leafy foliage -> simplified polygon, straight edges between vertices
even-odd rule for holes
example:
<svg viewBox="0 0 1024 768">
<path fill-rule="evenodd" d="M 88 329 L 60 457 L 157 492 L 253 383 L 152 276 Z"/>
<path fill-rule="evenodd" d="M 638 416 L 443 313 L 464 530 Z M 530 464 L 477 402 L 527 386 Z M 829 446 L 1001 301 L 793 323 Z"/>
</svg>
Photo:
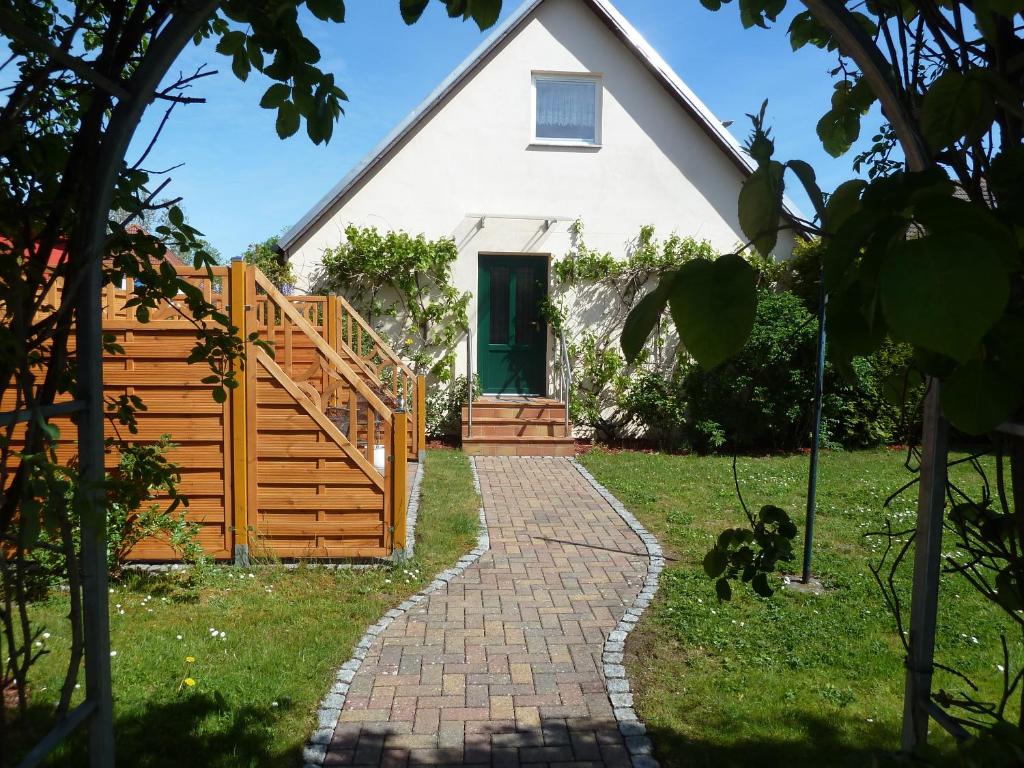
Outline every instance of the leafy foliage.
<svg viewBox="0 0 1024 768">
<path fill-rule="evenodd" d="M 422 235 L 412 236 L 404 232 L 387 232 L 382 234 L 374 227 L 359 228 L 351 225 L 345 229 L 346 240 L 336 248 L 325 250 L 322 261 L 322 270 L 317 279 L 320 289 L 344 295 L 370 323 L 377 325 L 399 354 L 410 360 L 416 373 L 426 373 L 443 382 L 451 378 L 457 339 L 468 329 L 467 310 L 470 294 L 454 287 L 452 268 L 459 254 L 453 239 L 429 240 Z"/>
<path fill-rule="evenodd" d="M 273 235 L 260 242 L 250 244 L 240 256 L 246 263 L 253 265 L 260 269 L 279 290 L 289 291 L 296 280 L 290 261 L 282 257 L 278 247 L 279 235 Z"/>
<path fill-rule="evenodd" d="M 720 534 L 714 547 L 704 556 L 703 567 L 708 577 L 715 580 L 716 592 L 720 600 L 730 600 L 732 593 L 730 581 L 738 579 L 744 583 L 749 583 L 755 592 L 762 597 L 770 597 L 774 591 L 768 579 L 777 569 L 780 562 L 793 560 L 792 542 L 797 533 L 797 528 L 785 511 L 778 507 L 766 505 L 760 509 L 756 519 L 748 512 L 750 527 L 727 529 Z"/>
</svg>

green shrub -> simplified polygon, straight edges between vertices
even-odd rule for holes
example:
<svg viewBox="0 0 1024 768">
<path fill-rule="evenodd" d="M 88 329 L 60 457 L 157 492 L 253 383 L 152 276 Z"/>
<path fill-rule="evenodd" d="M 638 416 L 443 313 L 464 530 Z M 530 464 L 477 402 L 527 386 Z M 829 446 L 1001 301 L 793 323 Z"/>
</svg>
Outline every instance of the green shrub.
<svg viewBox="0 0 1024 768">
<path fill-rule="evenodd" d="M 723 447 L 741 451 L 793 451 L 805 445 L 810 425 L 810 404 L 812 400 L 817 329 L 813 317 L 793 293 L 764 290 L 759 292 L 756 322 L 749 340 L 738 355 L 711 371 L 706 371 L 695 364 L 689 364 L 683 373 L 682 389 L 687 405 L 687 431 L 692 447 L 703 452 Z"/>
<path fill-rule="evenodd" d="M 127 562 L 130 550 L 143 539 L 153 538 L 168 544 L 182 561 L 203 566 L 208 560 L 198 541 L 200 525 L 186 518 L 187 499 L 178 493 L 177 486 L 180 479 L 177 466 L 166 459 L 167 452 L 175 446 L 165 434 L 154 444 L 122 444 L 118 466 L 107 474 L 107 571 L 114 577 L 120 576 Z M 62 580 L 67 572 L 59 534 L 43 531 L 40 537 L 40 544 L 30 552 L 34 564 L 35 592 L 42 593 Z M 72 511 L 71 519 L 76 551 L 80 548 L 80 525 L 76 511 Z M 153 497 L 158 494 L 170 496 L 170 502 L 154 502 Z M 66 502 L 73 509 L 73 488 L 69 487 Z"/>
<path fill-rule="evenodd" d="M 621 400 L 621 405 L 635 421 L 644 426 L 648 437 L 658 441 L 663 447 L 679 447 L 684 444 L 686 414 L 685 401 L 678 376 L 674 373 L 667 375 L 658 370 L 643 369 L 637 372 Z"/>
<path fill-rule="evenodd" d="M 468 388 L 466 376 L 458 376 L 447 382 L 436 381 L 432 382 L 428 391 L 426 401 L 425 429 L 428 436 L 438 438 L 450 438 L 461 434 L 462 407 L 468 401 Z M 481 391 L 478 378 L 474 375 L 474 396 L 479 396 Z"/>
<path fill-rule="evenodd" d="M 831 366 L 826 371 L 826 390 L 825 413 L 829 426 L 829 437 L 832 442 L 847 448 L 862 448 L 907 441 L 911 434 L 919 430 L 919 420 L 917 408 L 923 395 L 923 386 L 913 386 L 905 393 L 907 408 L 902 405 L 905 372 L 911 362 L 913 352 L 911 346 L 886 340 L 881 348 L 867 358 L 854 358 L 851 362 L 853 379 L 844 378 L 833 372 Z"/>
</svg>

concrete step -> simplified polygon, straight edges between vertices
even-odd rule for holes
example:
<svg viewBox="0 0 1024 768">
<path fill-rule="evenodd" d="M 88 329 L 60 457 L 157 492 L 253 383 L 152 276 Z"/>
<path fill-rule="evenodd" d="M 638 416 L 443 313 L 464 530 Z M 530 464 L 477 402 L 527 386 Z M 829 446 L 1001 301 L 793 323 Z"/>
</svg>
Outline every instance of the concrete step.
<svg viewBox="0 0 1024 768">
<path fill-rule="evenodd" d="M 570 457 L 575 454 L 575 441 L 570 437 L 474 437 L 463 439 L 463 450 L 467 455 L 490 456 L 553 456 Z"/>
<path fill-rule="evenodd" d="M 473 437 L 565 437 L 569 435 L 564 419 L 520 419 L 480 418 L 474 413 L 472 432 Z M 462 438 L 469 437 L 468 424 L 464 421 L 462 425 Z"/>
</svg>

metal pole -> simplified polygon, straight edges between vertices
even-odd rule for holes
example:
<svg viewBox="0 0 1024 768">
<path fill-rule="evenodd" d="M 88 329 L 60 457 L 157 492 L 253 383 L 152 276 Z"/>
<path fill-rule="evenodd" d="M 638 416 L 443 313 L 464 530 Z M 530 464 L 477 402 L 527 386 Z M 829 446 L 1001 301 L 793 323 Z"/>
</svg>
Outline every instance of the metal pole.
<svg viewBox="0 0 1024 768">
<path fill-rule="evenodd" d="M 941 414 L 939 381 L 931 378 L 924 411 L 921 463 L 909 640 L 901 747 L 904 752 L 911 753 L 927 742 L 930 698 L 933 665 L 941 558 L 948 447 L 948 427 Z"/>
<path fill-rule="evenodd" d="M 77 420 L 80 475 L 81 562 L 83 589 L 86 700 L 96 705 L 89 727 L 89 747 L 90 765 L 94 768 L 107 768 L 114 765 L 113 716 L 110 659 L 108 598 L 105 478 L 102 367 L 101 260 L 95 257 L 88 267 L 79 295 L 76 314 L 77 398 L 87 404 Z"/>
<path fill-rule="evenodd" d="M 467 433 L 466 437 L 472 437 L 472 414 L 474 390 L 474 386 L 472 362 L 472 332 L 467 329 Z"/>
<path fill-rule="evenodd" d="M 819 323 L 817 347 L 817 362 L 815 382 L 813 434 L 809 470 L 802 572 L 802 584 L 810 584 L 814 526 L 816 507 L 816 491 L 819 461 L 821 424 L 822 418 L 825 364 L 826 338 L 826 314 L 828 297 L 825 288 L 824 272 L 820 276 L 819 307 L 818 317 Z"/>
</svg>

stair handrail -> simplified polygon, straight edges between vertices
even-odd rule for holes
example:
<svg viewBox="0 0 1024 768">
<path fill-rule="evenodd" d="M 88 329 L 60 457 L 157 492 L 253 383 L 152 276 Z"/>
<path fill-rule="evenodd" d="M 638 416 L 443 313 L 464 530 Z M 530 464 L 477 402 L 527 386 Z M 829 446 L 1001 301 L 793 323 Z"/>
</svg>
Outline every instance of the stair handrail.
<svg viewBox="0 0 1024 768">
<path fill-rule="evenodd" d="M 466 337 L 467 383 L 467 437 L 472 437 L 472 428 L 473 422 L 472 415 L 474 388 L 474 379 L 472 361 L 472 331 L 467 328 Z"/>
<path fill-rule="evenodd" d="M 282 312 L 301 330 L 308 336 L 318 351 L 336 370 L 340 375 L 368 404 L 373 411 L 386 423 L 391 424 L 391 410 L 354 371 L 344 359 L 310 324 L 296 307 L 273 284 L 260 270 L 254 269 L 254 275 L 256 283 Z"/>
<path fill-rule="evenodd" d="M 384 358 L 404 372 L 410 378 L 414 378 L 415 374 L 409 366 L 396 354 L 388 343 L 384 341 L 368 322 L 351 305 L 344 296 L 338 295 L 337 299 L 340 306 L 354 318 L 364 333 L 370 337 Z M 362 351 L 353 348 L 349 339 L 348 346 L 354 350 L 358 356 Z"/>
<path fill-rule="evenodd" d="M 384 386 L 378 375 L 366 364 L 362 357 L 353 350 L 344 340 L 339 338 L 338 341 L 341 347 L 339 351 L 350 357 L 352 361 L 367 377 L 372 385 L 383 390 Z M 323 305 L 325 328 L 327 323 L 326 317 L 329 305 L 328 296 L 314 295 L 289 295 L 284 297 L 294 304 Z M 352 315 L 358 316 L 356 312 Z"/>
<path fill-rule="evenodd" d="M 572 382 L 572 373 L 568 355 L 568 350 L 563 329 L 556 329 L 556 333 L 559 340 L 560 350 L 561 369 L 560 374 L 560 387 L 564 405 L 564 415 L 566 431 L 570 429 L 570 406 Z"/>
</svg>

